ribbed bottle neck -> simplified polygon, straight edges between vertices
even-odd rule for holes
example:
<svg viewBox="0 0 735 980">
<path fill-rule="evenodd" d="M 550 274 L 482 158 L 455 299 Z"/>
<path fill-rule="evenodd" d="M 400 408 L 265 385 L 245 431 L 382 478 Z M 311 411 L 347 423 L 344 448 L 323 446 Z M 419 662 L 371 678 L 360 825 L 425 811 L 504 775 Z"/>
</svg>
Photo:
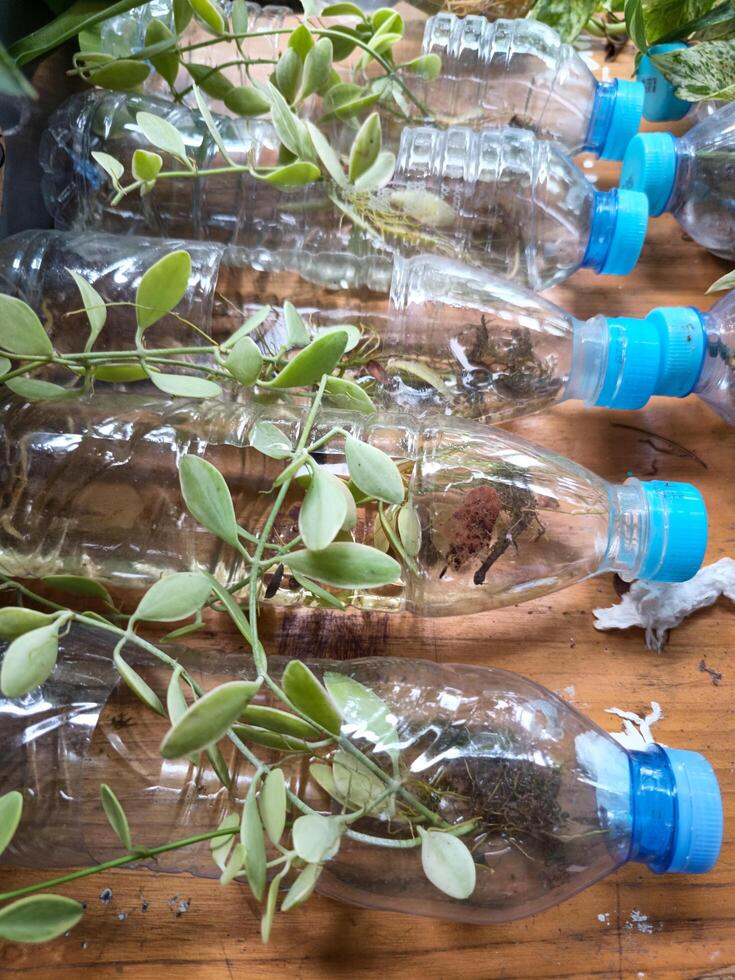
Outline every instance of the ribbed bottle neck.
<svg viewBox="0 0 735 980">
<path fill-rule="evenodd" d="M 644 751 L 630 751 L 629 756 L 631 784 L 631 804 L 632 828 L 629 860 L 646 864 L 654 871 L 666 871 L 671 861 L 675 844 L 676 812 L 676 789 L 673 771 L 665 752 L 659 745 L 651 745 Z"/>
</svg>

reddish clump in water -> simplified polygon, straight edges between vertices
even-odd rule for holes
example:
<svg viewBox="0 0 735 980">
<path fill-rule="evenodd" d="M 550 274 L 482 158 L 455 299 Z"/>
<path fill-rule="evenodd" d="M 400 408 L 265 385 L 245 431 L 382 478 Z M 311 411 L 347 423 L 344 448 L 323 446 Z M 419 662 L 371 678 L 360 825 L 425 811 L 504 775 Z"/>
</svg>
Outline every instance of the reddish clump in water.
<svg viewBox="0 0 735 980">
<path fill-rule="evenodd" d="M 481 486 L 470 491 L 450 519 L 448 527 L 451 544 L 447 559 L 449 565 L 456 569 L 460 568 L 471 558 L 489 547 L 494 528 L 502 508 L 502 502 L 496 489 L 491 486 Z"/>
</svg>

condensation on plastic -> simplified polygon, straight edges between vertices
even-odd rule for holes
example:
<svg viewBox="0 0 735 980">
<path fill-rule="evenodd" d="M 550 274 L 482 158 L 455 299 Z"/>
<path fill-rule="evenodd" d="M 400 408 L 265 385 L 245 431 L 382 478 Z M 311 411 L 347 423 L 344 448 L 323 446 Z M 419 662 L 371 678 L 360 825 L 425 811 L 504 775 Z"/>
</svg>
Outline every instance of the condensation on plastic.
<svg viewBox="0 0 735 980">
<path fill-rule="evenodd" d="M 389 705 L 399 736 L 404 786 L 418 793 L 431 786 L 444 793 L 439 812 L 452 824 L 480 815 L 483 829 L 464 838 L 474 853 L 478 884 L 470 900 L 454 901 L 436 890 L 423 875 L 418 849 L 387 851 L 346 838 L 320 878 L 319 889 L 329 897 L 363 906 L 482 923 L 518 918 L 558 903 L 625 862 L 630 850 L 630 789 L 627 753 L 610 737 L 550 692 L 519 676 L 501 670 L 388 658 L 373 658 L 347 662 L 312 662 L 313 670 L 345 672 L 370 688 Z M 99 631 L 75 630 L 62 641 L 59 661 L 48 682 L 18 702 L 0 701 L 0 734 L 4 748 L 0 771 L 0 793 L 22 787 L 25 801 L 23 819 L 2 863 L 50 870 L 112 859 L 123 853 L 99 805 L 99 782 L 109 783 L 127 811 L 135 844 L 147 847 L 213 830 L 237 800 L 238 813 L 253 771 L 226 741 L 221 744 L 234 772 L 232 795 L 220 786 L 208 764 L 199 769 L 185 760 L 162 760 L 158 747 L 169 723 L 149 710 L 117 679 L 110 660 L 112 644 Z M 167 647 L 205 689 L 234 678 L 253 677 L 241 651 L 227 653 Z M 142 863 L 164 871 L 216 876 L 207 842 Z M 288 781 L 313 807 L 339 810 L 309 778 L 308 764 L 293 757 L 282 762 Z M 170 672 L 128 646 L 123 653 L 162 694 Z M 400 835 L 400 825 L 380 815 L 359 820 L 354 829 L 381 836 Z M 498 793 L 517 829 L 509 834 L 497 828 Z M 387 767 L 387 752 L 374 749 L 374 760 Z M 270 669 L 277 679 L 286 661 L 275 660 Z M 268 750 L 256 749 L 268 761 L 284 760 Z M 370 742 L 357 742 L 371 752 Z"/>
</svg>

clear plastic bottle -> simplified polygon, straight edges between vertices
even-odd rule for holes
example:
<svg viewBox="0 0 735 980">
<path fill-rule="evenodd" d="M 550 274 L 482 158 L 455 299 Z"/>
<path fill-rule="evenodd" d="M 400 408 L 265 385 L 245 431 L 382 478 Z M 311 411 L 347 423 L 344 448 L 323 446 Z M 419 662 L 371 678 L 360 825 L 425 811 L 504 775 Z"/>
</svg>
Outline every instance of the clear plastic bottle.
<svg viewBox="0 0 735 980">
<path fill-rule="evenodd" d="M 643 107 L 643 115 L 645 119 L 655 122 L 668 121 L 677 121 L 686 117 L 687 122 L 692 125 L 710 116 L 725 104 L 720 100 L 711 99 L 692 103 L 675 96 L 675 88 L 660 70 L 650 56 L 683 49 L 688 46 L 681 42 L 652 45 L 647 54 L 642 55 L 636 73 L 637 79 L 643 84 L 645 91 Z"/>
<path fill-rule="evenodd" d="M 613 738 L 552 693 L 522 676 L 499 669 L 380 657 L 344 662 L 314 661 L 313 671 L 345 674 L 370 689 L 387 704 L 401 744 L 396 765 L 403 788 L 425 800 L 451 825 L 475 818 L 478 825 L 463 838 L 475 860 L 476 886 L 467 900 L 452 899 L 433 886 L 423 872 L 418 848 L 388 847 L 398 839 L 410 837 L 405 824 L 385 813 L 359 819 L 352 829 L 387 841 L 383 847 L 344 835 L 338 853 L 325 862 L 317 887 L 324 895 L 359 906 L 478 923 L 502 922 L 537 913 L 566 899 L 631 860 L 658 872 L 704 873 L 714 866 L 721 846 L 723 817 L 718 780 L 707 760 L 697 753 L 652 745 L 643 751 L 627 751 Z M 220 744 L 233 776 L 231 792 L 223 789 L 209 766 L 161 759 L 158 748 L 169 722 L 147 710 L 118 678 L 111 662 L 110 647 L 99 634 L 75 629 L 66 637 L 54 672 L 42 688 L 15 702 L 0 701 L 0 733 L 4 748 L 0 770 L 0 793 L 24 787 L 24 820 L 1 860 L 6 864 L 45 868 L 77 866 L 117 858 L 123 853 L 100 808 L 99 783 L 109 784 L 125 807 L 136 846 L 148 847 L 214 830 L 227 813 L 239 813 L 254 771 L 226 740 Z M 316 756 L 323 766 L 333 760 L 333 751 L 282 754 L 254 747 L 266 763 L 281 765 L 288 782 L 313 809 L 337 815 L 341 807 L 314 782 L 308 765 Z M 171 647 L 170 651 L 205 690 L 225 681 L 246 676 L 241 653 Z M 218 877 L 207 842 L 159 856 L 155 870 Z M 352 725 L 342 730 L 384 770 L 390 771 L 389 753 Z M 124 654 L 162 696 L 170 674 L 166 669 L 145 664 L 130 646 Z M 270 670 L 276 679 L 286 663 L 274 659 Z M 256 703 L 266 703 L 263 688 Z"/>
<path fill-rule="evenodd" d="M 733 295 L 723 298 L 708 314 L 691 308 L 659 308 L 643 320 L 598 316 L 582 321 L 521 286 L 437 256 L 418 256 L 408 259 L 394 257 L 389 291 L 382 300 L 322 291 L 299 310 L 313 329 L 347 322 L 360 326 L 364 338 L 350 359 L 346 375 L 364 387 L 379 408 L 406 410 L 417 416 L 429 412 L 494 422 L 542 410 L 564 400 L 581 399 L 588 406 L 628 409 L 642 408 L 653 394 L 683 397 L 696 391 L 729 423 L 735 424 L 735 316 Z M 192 256 L 192 285 L 175 312 L 222 342 L 255 310 L 264 295 L 281 305 L 294 285 L 275 276 L 259 281 L 259 294 L 254 294 L 251 274 L 223 262 L 224 249 L 216 244 L 55 231 L 29 231 L 0 242 L 0 290 L 29 301 L 41 318 L 61 353 L 82 351 L 89 331 L 69 269 L 88 279 L 109 302 L 130 302 L 144 271 L 164 254 L 184 246 Z M 108 322 L 94 349 L 119 350 L 133 348 L 136 325 L 133 308 L 122 305 L 109 308 Z M 148 347 L 192 346 L 206 341 L 171 315 L 149 329 Z M 279 305 L 251 335 L 264 354 L 273 355 L 287 342 L 287 329 Z"/>
<path fill-rule="evenodd" d="M 645 193 L 648 197 L 651 216 L 671 212 L 688 235 L 702 246 L 721 258 L 735 260 L 735 183 L 733 179 L 733 162 L 735 158 L 735 106 L 731 102 L 700 122 L 679 139 L 668 133 L 653 133 L 641 134 L 632 140 L 626 152 L 621 175 L 621 186 Z"/>
<path fill-rule="evenodd" d="M 354 208 L 366 207 L 366 219 L 385 232 L 382 243 L 375 234 L 354 227 L 346 215 L 331 202 L 324 182 L 285 192 L 245 173 L 194 179 L 162 179 L 147 196 L 128 195 L 119 207 L 111 207 L 109 181 L 90 155 L 94 149 L 113 154 L 127 166 L 143 138 L 133 129 L 136 113 L 144 109 L 168 119 L 181 131 L 192 155 L 200 166 L 213 167 L 225 163 L 201 119 L 184 107 L 132 95 L 97 91 L 67 102 L 52 120 L 41 146 L 47 204 L 58 226 L 220 240 L 237 250 L 243 263 L 263 269 L 291 269 L 328 286 L 362 285 L 385 290 L 390 279 L 393 253 L 434 252 L 463 260 L 541 290 L 563 281 L 583 266 L 606 274 L 626 274 L 634 267 L 646 236 L 647 206 L 644 195 L 619 191 L 598 192 L 556 145 L 536 139 L 530 132 L 507 127 L 486 129 L 410 127 L 403 131 L 394 178 L 368 205 L 353 201 Z M 221 119 L 221 132 L 234 161 L 272 167 L 276 161 L 278 143 L 268 122 Z M 423 224 L 420 217 L 396 230 L 395 211 L 415 193 L 430 192 L 444 201 L 440 226 Z"/>
<path fill-rule="evenodd" d="M 405 38 L 396 48 L 396 62 L 402 63 L 429 52 L 441 56 L 442 74 L 429 83 L 406 71 L 403 76 L 411 91 L 428 107 L 440 125 L 473 125 L 504 124 L 532 130 L 543 138 L 559 142 L 569 153 L 590 152 L 608 159 L 621 159 L 628 142 L 639 130 L 644 98 L 643 84 L 620 80 L 599 83 L 574 47 L 563 42 L 556 31 L 539 21 L 516 19 L 488 20 L 485 16 L 438 13 L 427 21 L 418 17 L 407 22 Z M 144 47 L 147 26 L 154 17 L 174 26 L 169 4 L 166 0 L 138 8 L 105 23 L 102 35 L 105 49 L 118 54 L 120 37 L 135 49 Z M 301 21 L 286 7 L 250 5 L 249 31 L 294 29 Z M 188 56 L 197 63 L 215 67 L 232 61 L 232 44 L 227 42 L 197 49 Z M 288 34 L 276 34 L 246 41 L 249 57 L 277 58 Z M 266 80 L 273 66 L 254 65 L 247 79 L 241 67 L 224 68 L 224 74 L 235 84 Z M 183 36 L 188 45 L 212 36 L 195 20 Z M 146 87 L 154 94 L 168 94 L 168 86 L 158 75 L 152 75 Z M 356 77 L 348 60 L 334 66 L 346 78 Z M 179 89 L 191 83 L 185 71 Z M 389 133 L 397 140 L 401 132 L 389 126 Z M 389 124 L 392 115 L 384 112 L 384 123 Z M 503 13 L 495 4 L 495 17 Z"/>
<path fill-rule="evenodd" d="M 410 611 L 423 617 L 467 614 L 536 598 L 601 572 L 615 571 L 625 579 L 685 581 L 700 568 L 707 540 L 707 513 L 700 493 L 688 484 L 632 480 L 613 486 L 582 467 L 500 429 L 449 419 L 414 420 L 406 413 L 366 417 L 324 408 L 316 421 L 314 440 L 338 426 L 388 453 L 400 464 L 406 481 L 411 531 L 409 550 L 417 555 L 394 586 L 344 595 L 345 601 L 361 608 Z M 52 574 L 85 574 L 120 589 L 144 589 L 164 573 L 204 567 L 226 583 L 240 581 L 243 559 L 204 530 L 187 512 L 180 492 L 178 466 L 183 454 L 203 455 L 218 467 L 229 484 L 240 523 L 256 534 L 270 511 L 272 482 L 286 466 L 249 446 L 253 426 L 262 419 L 273 423 L 295 444 L 303 422 L 303 407 L 254 400 L 245 406 L 223 401 L 200 403 L 126 394 L 98 395 L 73 402 L 23 403 L 10 397 L 2 404 L 0 479 L 0 569 L 12 577 L 37 578 Z M 295 535 L 303 491 L 294 483 L 273 530 L 274 540 L 289 540 Z M 372 504 L 360 507 L 353 539 L 384 548 L 388 545 Z M 318 456 L 336 475 L 347 477 L 342 435 L 322 447 Z M 308 597 L 286 573 L 270 600 L 282 604 L 308 603 Z"/>
</svg>

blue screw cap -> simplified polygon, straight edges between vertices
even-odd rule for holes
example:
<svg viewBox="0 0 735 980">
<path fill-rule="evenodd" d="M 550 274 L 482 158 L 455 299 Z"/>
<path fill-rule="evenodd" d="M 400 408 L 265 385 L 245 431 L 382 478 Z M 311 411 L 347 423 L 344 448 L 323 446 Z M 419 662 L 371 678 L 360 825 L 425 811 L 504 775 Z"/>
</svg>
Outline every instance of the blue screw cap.
<svg viewBox="0 0 735 980">
<path fill-rule="evenodd" d="M 626 275 L 632 271 L 638 260 L 645 240 L 648 221 L 648 202 L 645 195 L 632 190 L 617 190 L 617 211 L 615 224 L 609 244 L 609 249 L 601 269 L 602 274 Z"/>
<path fill-rule="evenodd" d="M 700 753 L 671 749 L 661 746 L 674 773 L 676 814 L 673 846 L 667 867 L 654 867 L 656 871 L 674 873 L 704 873 L 710 870 L 716 862 L 720 852 L 723 834 L 723 810 L 720 790 L 717 778 L 709 762 Z"/>
<path fill-rule="evenodd" d="M 648 198 L 650 214 L 655 217 L 666 211 L 673 192 L 677 169 L 677 139 L 669 133 L 638 134 L 630 143 L 624 157 L 620 181 L 621 187 L 629 190 L 643 192 Z"/>
<path fill-rule="evenodd" d="M 661 307 L 650 312 L 645 320 L 657 331 L 660 348 L 660 366 L 654 394 L 675 397 L 685 397 L 693 391 L 700 376 L 706 350 L 706 332 L 701 312 L 692 307 Z"/>
<path fill-rule="evenodd" d="M 643 580 L 665 582 L 683 582 L 693 577 L 701 566 L 707 546 L 708 522 L 706 507 L 701 494 L 694 486 L 686 483 L 659 481 L 638 481 L 632 478 L 625 483 L 638 483 L 645 495 L 648 506 L 649 525 L 648 540 L 643 542 L 643 555 L 636 577 Z"/>
<path fill-rule="evenodd" d="M 649 56 L 683 49 L 687 46 L 680 42 L 652 46 L 647 54 L 642 56 L 636 74 L 644 89 L 643 117 L 652 122 L 679 120 L 684 117 L 691 108 L 691 103 L 680 99 L 674 93 L 674 87 L 664 76 Z"/>
<path fill-rule="evenodd" d="M 602 159 L 611 160 L 621 160 L 631 139 L 638 133 L 642 119 L 645 93 L 644 87 L 640 82 L 620 80 L 615 81 L 614 100 L 608 128 L 600 154 Z"/>
</svg>

